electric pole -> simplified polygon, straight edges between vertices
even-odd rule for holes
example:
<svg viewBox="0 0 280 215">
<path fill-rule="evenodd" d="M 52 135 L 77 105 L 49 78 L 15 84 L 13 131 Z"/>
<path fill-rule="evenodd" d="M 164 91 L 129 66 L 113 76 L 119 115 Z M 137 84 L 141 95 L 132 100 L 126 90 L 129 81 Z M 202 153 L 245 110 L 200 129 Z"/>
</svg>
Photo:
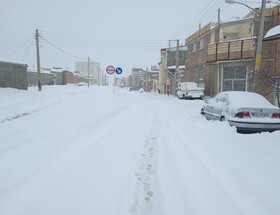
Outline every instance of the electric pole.
<svg viewBox="0 0 280 215">
<path fill-rule="evenodd" d="M 88 57 L 88 83 L 88 87 L 90 87 L 90 78 L 89 77 L 90 77 L 89 73 L 90 75 L 90 57 Z"/>
<path fill-rule="evenodd" d="M 255 66 L 255 70 L 253 74 L 253 90 L 254 92 L 258 92 L 257 79 L 256 75 L 259 74 L 260 70 L 261 63 L 262 45 L 263 36 L 264 26 L 265 12 L 266 4 L 266 0 L 262 0 L 262 4 L 260 17 L 259 32 L 257 38 L 257 47 L 256 51 Z"/>
<path fill-rule="evenodd" d="M 181 81 L 181 75 L 179 73 L 179 39 L 177 39 L 176 42 L 177 42 L 176 47 L 176 63 L 175 78 L 175 87 L 174 96 L 176 96 L 176 90 L 178 87 L 178 85 Z"/>
<path fill-rule="evenodd" d="M 38 91 L 42 91 L 41 75 L 40 66 L 40 62 L 39 47 L 39 36 L 38 29 L 36 29 L 36 33 L 35 37 L 36 41 L 36 45 L 37 61 L 37 77 Z"/>
<path fill-rule="evenodd" d="M 219 7 L 218 12 L 218 25 L 216 35 L 216 43 L 219 43 L 220 39 L 220 32 L 221 20 L 220 16 L 221 10 Z"/>
</svg>

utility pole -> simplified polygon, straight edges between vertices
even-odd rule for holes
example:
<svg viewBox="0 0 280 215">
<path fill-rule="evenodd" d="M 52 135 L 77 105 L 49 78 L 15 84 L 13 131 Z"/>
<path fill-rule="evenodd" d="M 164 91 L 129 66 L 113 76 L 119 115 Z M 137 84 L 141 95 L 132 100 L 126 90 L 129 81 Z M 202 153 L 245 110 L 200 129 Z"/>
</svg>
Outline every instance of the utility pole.
<svg viewBox="0 0 280 215">
<path fill-rule="evenodd" d="M 89 73 L 90 75 L 90 57 L 88 57 L 88 83 L 88 87 L 90 87 L 90 78 L 89 77 L 90 77 Z"/>
<path fill-rule="evenodd" d="M 148 90 L 148 68 L 146 68 L 146 78 L 145 76 L 146 82 L 146 87 L 145 85 L 146 89 L 146 93 Z"/>
<path fill-rule="evenodd" d="M 176 42 L 177 42 L 176 47 L 176 63 L 175 78 L 175 86 L 174 95 L 176 98 L 176 89 L 177 89 L 179 84 L 181 81 L 181 74 L 179 74 L 179 39 L 177 39 Z"/>
<path fill-rule="evenodd" d="M 259 74 L 260 70 L 261 61 L 262 47 L 263 34 L 264 28 L 265 9 L 266 7 L 266 0 L 262 0 L 262 4 L 261 11 L 260 19 L 259 30 L 257 38 L 257 47 L 256 51 L 255 66 L 255 70 L 253 76 L 253 91 L 256 92 L 257 92 L 258 87 L 256 81 L 257 83 L 257 79 L 256 75 Z"/>
<path fill-rule="evenodd" d="M 97 77 L 98 75 L 97 80 L 97 86 L 100 86 L 100 67 L 98 65 L 98 72 Z"/>
<path fill-rule="evenodd" d="M 40 62 L 39 47 L 39 36 L 38 29 L 36 29 L 36 33 L 35 37 L 36 41 L 36 45 L 37 61 L 37 77 L 38 91 L 42 91 L 41 75 L 40 66 Z"/>
<path fill-rule="evenodd" d="M 218 12 L 218 26 L 216 34 L 216 42 L 217 44 L 220 40 L 220 28 L 221 22 L 220 15 L 221 11 L 219 7 Z"/>
</svg>

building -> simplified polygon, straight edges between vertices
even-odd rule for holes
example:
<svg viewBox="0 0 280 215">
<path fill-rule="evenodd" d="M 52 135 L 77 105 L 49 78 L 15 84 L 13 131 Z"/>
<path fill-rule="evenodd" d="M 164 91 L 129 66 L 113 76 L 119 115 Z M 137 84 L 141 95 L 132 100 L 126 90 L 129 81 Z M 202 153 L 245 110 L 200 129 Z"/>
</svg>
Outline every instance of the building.
<svg viewBox="0 0 280 215">
<path fill-rule="evenodd" d="M 27 78 L 27 65 L 23 63 L 19 63 L 3 61 L 0 61 L 0 87 L 22 89 L 22 90 L 26 90 L 28 89 Z"/>
<path fill-rule="evenodd" d="M 134 87 L 136 89 L 140 89 L 142 86 L 144 80 L 144 76 L 147 70 L 146 71 L 141 68 L 132 68 L 131 83 L 131 87 Z"/>
<path fill-rule="evenodd" d="M 187 59 L 188 46 L 180 46 L 179 48 L 178 57 L 178 61 L 176 61 L 177 49 L 178 48 L 169 48 L 161 49 L 161 61 L 159 64 L 159 77 L 158 82 L 159 92 L 164 94 L 168 92 L 174 95 L 176 95 L 177 88 L 178 84 L 182 81 L 181 77 L 185 72 L 185 66 Z"/>
<path fill-rule="evenodd" d="M 91 80 L 91 84 L 98 85 L 102 85 L 103 80 L 102 71 L 100 68 L 100 63 L 95 61 L 89 61 L 91 62 L 85 61 L 78 61 L 76 62 L 75 63 L 75 72 L 78 72 L 81 76 L 85 77 L 89 77 Z M 88 67 L 89 65 L 89 69 Z"/>
<path fill-rule="evenodd" d="M 63 69 L 61 68 L 57 68 L 53 67 L 55 68 L 41 68 L 40 74 L 41 76 L 41 84 L 44 85 L 62 85 L 63 83 L 63 75 L 62 77 Z M 38 76 L 37 69 L 33 68 L 28 68 L 27 70 L 27 74 L 28 86 L 37 86 L 38 82 Z"/>
<path fill-rule="evenodd" d="M 257 91 L 273 103 L 275 103 L 275 91 L 266 80 L 268 76 L 278 76 L 280 69 L 277 60 L 279 56 L 279 43 L 272 41 L 263 42 L 262 53 L 262 62 L 260 70 L 260 74 L 256 75 L 254 71 L 256 47 L 256 39 L 258 35 L 260 19 L 260 13 L 253 11 L 248 14 L 244 19 L 225 23 L 210 23 L 190 36 L 185 40 L 189 50 L 188 55 L 188 60 L 186 64 L 186 71 L 183 81 L 194 81 L 205 87 L 205 94 L 209 96 L 213 96 L 222 91 L 236 90 L 247 91 L 254 91 L 254 85 L 257 85 Z M 279 24 L 279 5 L 277 7 L 266 9 L 264 34 L 274 26 Z"/>
<path fill-rule="evenodd" d="M 142 83 L 141 82 L 142 88 L 145 90 L 143 91 L 150 92 L 156 92 L 157 90 L 156 86 L 154 85 L 158 83 L 157 82 L 159 76 L 159 72 L 157 71 L 146 71 L 144 75 L 144 79 Z"/>
</svg>

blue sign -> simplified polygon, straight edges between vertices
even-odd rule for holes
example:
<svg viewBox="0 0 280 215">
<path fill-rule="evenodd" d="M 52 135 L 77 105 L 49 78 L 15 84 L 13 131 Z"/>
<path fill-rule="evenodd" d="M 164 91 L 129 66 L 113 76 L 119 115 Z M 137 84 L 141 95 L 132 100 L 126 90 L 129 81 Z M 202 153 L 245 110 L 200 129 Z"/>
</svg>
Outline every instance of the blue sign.
<svg viewBox="0 0 280 215">
<path fill-rule="evenodd" d="M 116 69 L 116 74 L 121 74 L 122 72 L 122 68 L 118 67 Z"/>
</svg>

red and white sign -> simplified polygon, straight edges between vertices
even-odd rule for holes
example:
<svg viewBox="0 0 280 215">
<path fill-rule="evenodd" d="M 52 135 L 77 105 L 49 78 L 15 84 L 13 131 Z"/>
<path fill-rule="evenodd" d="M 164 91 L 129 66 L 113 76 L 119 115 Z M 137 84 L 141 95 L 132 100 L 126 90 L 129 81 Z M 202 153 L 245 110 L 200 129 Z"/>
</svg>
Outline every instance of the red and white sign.
<svg viewBox="0 0 280 215">
<path fill-rule="evenodd" d="M 108 66 L 107 65 L 106 72 L 110 75 L 115 73 L 115 69 L 114 66 L 110 66 L 112 65 Z"/>
</svg>

